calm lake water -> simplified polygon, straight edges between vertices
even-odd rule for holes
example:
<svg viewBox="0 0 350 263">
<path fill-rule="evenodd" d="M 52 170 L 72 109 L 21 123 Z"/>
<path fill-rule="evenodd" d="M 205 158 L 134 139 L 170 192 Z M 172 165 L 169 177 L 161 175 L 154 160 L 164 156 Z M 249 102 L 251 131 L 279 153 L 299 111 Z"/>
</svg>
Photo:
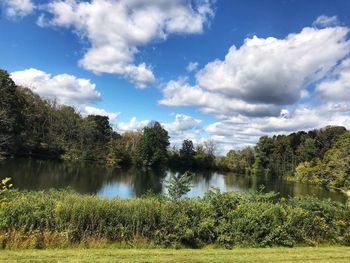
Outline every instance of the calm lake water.
<svg viewBox="0 0 350 263">
<path fill-rule="evenodd" d="M 0 178 L 11 177 L 12 181 L 16 188 L 30 190 L 40 190 L 54 188 L 63 188 L 70 187 L 79 193 L 88 194 L 95 194 L 100 196 L 109 197 L 118 196 L 124 198 L 141 196 L 150 190 L 155 193 L 165 192 L 164 182 L 174 171 L 169 170 L 159 171 L 143 171 L 137 168 L 123 169 L 114 169 L 87 163 L 76 163 L 30 159 L 13 159 L 0 162 Z M 230 173 L 208 172 L 197 172 L 193 180 L 194 188 L 188 193 L 188 197 L 201 196 L 212 187 L 218 188 L 222 191 L 227 191 L 244 192 L 250 189 L 258 189 L 260 185 L 265 185 L 265 191 L 275 191 L 280 193 L 280 196 L 299 196 L 310 195 L 322 198 L 330 198 L 337 201 L 346 202 L 346 196 L 339 192 L 330 191 L 321 187 L 304 183 L 298 183 L 286 181 L 281 179 L 262 176 L 247 176 Z"/>
</svg>

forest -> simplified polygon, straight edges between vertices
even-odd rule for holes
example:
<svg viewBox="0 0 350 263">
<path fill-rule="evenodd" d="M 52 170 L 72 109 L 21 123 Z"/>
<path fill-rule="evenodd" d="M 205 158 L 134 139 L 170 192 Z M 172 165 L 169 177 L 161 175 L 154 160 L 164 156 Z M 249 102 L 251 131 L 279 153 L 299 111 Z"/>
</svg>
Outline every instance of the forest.
<svg viewBox="0 0 350 263">
<path fill-rule="evenodd" d="M 209 169 L 228 170 L 238 173 L 247 174 L 282 176 L 292 180 L 306 181 L 327 186 L 346 189 L 350 187 L 350 132 L 343 127 L 337 126 L 330 126 L 309 131 L 299 131 L 286 135 L 262 136 L 254 147 L 246 147 L 242 149 L 232 149 L 224 156 L 216 156 L 216 144 L 212 141 L 194 146 L 192 141 L 185 138 L 180 149 L 170 146 L 168 132 L 162 127 L 160 123 L 155 121 L 139 131 L 131 131 L 120 134 L 114 131 L 108 117 L 96 115 L 83 116 L 73 107 L 59 104 L 55 101 L 44 99 L 27 88 L 17 86 L 5 70 L 0 70 L 0 158 L 21 157 L 19 156 L 59 159 L 70 161 L 91 161 L 103 164 L 116 166 L 137 165 L 143 167 L 171 166 L 180 167 L 184 170 Z"/>
</svg>

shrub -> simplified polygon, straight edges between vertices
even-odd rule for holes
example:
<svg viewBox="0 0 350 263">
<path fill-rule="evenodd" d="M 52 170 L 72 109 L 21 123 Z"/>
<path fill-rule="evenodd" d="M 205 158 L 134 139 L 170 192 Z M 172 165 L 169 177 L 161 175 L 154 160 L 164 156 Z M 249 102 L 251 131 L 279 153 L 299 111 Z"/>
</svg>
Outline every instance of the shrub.
<svg viewBox="0 0 350 263">
<path fill-rule="evenodd" d="M 0 246 L 7 248 L 28 248 L 65 247 L 77 245 L 88 246 L 97 246 L 112 242 L 130 244 L 149 244 L 154 246 L 187 247 L 200 247 L 211 244 L 229 248 L 237 246 L 263 247 L 277 245 L 281 246 L 314 245 L 325 243 L 343 244 L 350 245 L 350 207 L 340 203 L 308 197 L 304 198 L 289 198 L 278 201 L 274 193 L 266 194 L 259 193 L 244 195 L 233 193 L 222 193 L 217 190 L 213 189 L 202 198 L 169 199 L 152 196 L 122 200 L 118 198 L 109 199 L 92 196 L 80 195 L 71 191 L 21 192 L 14 190 L 6 191 L 2 197 L 7 199 L 6 205 L 0 205 Z"/>
</svg>

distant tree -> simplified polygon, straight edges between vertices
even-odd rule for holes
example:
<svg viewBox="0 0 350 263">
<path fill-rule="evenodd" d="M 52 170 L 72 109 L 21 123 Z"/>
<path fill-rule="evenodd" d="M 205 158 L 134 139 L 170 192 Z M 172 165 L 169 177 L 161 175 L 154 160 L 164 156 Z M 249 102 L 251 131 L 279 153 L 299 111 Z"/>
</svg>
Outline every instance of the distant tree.
<svg viewBox="0 0 350 263">
<path fill-rule="evenodd" d="M 86 119 L 87 122 L 91 122 L 93 127 L 94 127 L 93 132 L 93 139 L 95 142 L 102 143 L 100 144 L 106 143 L 110 140 L 113 133 L 113 130 L 109 122 L 109 118 L 106 116 L 93 115 L 89 115 Z"/>
<path fill-rule="evenodd" d="M 255 161 L 253 167 L 253 173 L 258 175 L 265 174 L 270 174 L 271 170 L 272 163 L 271 160 L 271 156 L 274 147 L 272 138 L 270 138 L 267 136 L 261 136 L 259 140 L 255 147 Z"/>
<path fill-rule="evenodd" d="M 318 156 L 322 158 L 325 152 L 330 148 L 331 148 L 333 142 L 341 135 L 346 132 L 346 128 L 341 126 L 327 126 L 325 127 L 320 129 L 316 131 L 315 143 L 317 148 L 318 148 Z"/>
<path fill-rule="evenodd" d="M 208 156 L 212 156 L 214 157 L 216 153 L 217 149 L 217 145 L 214 140 L 210 139 L 204 142 L 204 147 L 205 151 Z"/>
<path fill-rule="evenodd" d="M 0 155 L 14 154 L 18 145 L 18 136 L 21 131 L 21 125 L 20 116 L 21 106 L 18 99 L 16 95 L 16 86 L 6 71 L 0 69 Z"/>
<path fill-rule="evenodd" d="M 180 150 L 180 156 L 185 157 L 183 158 L 193 157 L 195 153 L 194 148 L 193 142 L 190 140 L 184 140 L 182 144 L 182 148 Z"/>
<path fill-rule="evenodd" d="M 230 150 L 226 155 L 225 160 L 227 168 L 238 173 L 247 173 L 247 174 L 251 172 L 252 166 L 254 162 L 254 151 L 252 147 L 246 147 L 241 150 Z"/>
<path fill-rule="evenodd" d="M 180 156 L 182 165 L 188 168 L 193 167 L 194 165 L 194 158 L 195 152 L 193 142 L 190 140 L 184 140 L 182 144 L 182 148 L 180 150 Z"/>
<path fill-rule="evenodd" d="M 307 181 L 324 185 L 339 187 L 343 187 L 350 188 L 350 132 L 346 132 L 339 136 L 330 149 L 326 151 L 322 159 L 318 158 L 313 160 L 300 163 L 296 169 L 296 178 L 303 181 Z"/>
<path fill-rule="evenodd" d="M 318 155 L 318 153 L 317 148 L 315 143 L 315 139 L 311 138 L 307 138 L 300 144 L 299 144 L 296 150 L 296 154 L 298 159 L 298 162 L 310 161 Z"/>
<path fill-rule="evenodd" d="M 142 134 L 140 138 L 137 146 L 136 155 L 136 163 L 139 165 L 148 167 L 153 166 L 158 166 L 166 163 L 167 159 L 167 147 L 170 145 L 169 140 L 168 132 L 157 122 L 153 122 L 148 126 L 143 129 Z"/>
<path fill-rule="evenodd" d="M 226 155 L 226 164 L 229 170 L 236 171 L 240 170 L 239 169 L 239 157 L 236 151 L 232 149 Z"/>
<path fill-rule="evenodd" d="M 214 152 L 216 151 L 216 146 L 214 142 L 213 141 L 209 141 L 204 145 L 200 144 L 196 146 L 195 153 L 195 157 L 194 155 L 196 166 L 199 168 L 209 168 L 207 169 L 215 168 L 216 165 Z"/>
</svg>

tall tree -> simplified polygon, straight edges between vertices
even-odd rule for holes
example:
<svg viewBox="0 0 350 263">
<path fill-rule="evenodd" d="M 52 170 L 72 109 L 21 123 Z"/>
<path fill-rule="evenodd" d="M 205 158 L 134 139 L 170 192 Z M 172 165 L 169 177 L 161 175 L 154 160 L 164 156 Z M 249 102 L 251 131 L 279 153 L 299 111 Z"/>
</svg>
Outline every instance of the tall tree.
<svg viewBox="0 0 350 263">
<path fill-rule="evenodd" d="M 136 153 L 136 161 L 138 165 L 147 166 L 157 166 L 166 163 L 167 157 L 167 147 L 170 145 L 169 140 L 168 132 L 161 126 L 159 122 L 153 122 L 148 126 L 143 129 L 142 134 L 139 140 Z"/>
<path fill-rule="evenodd" d="M 0 103 L 0 155 L 6 155 L 15 153 L 15 149 L 18 143 L 18 136 L 21 130 L 21 126 L 20 117 L 21 106 L 16 95 L 16 86 L 6 71 L 0 69 L 0 96 L 1 94 Z"/>
<path fill-rule="evenodd" d="M 190 168 L 194 166 L 194 157 L 195 153 L 194 146 L 192 141 L 185 139 L 182 144 L 182 149 L 181 147 L 180 152 L 181 164 L 187 168 Z"/>
</svg>

